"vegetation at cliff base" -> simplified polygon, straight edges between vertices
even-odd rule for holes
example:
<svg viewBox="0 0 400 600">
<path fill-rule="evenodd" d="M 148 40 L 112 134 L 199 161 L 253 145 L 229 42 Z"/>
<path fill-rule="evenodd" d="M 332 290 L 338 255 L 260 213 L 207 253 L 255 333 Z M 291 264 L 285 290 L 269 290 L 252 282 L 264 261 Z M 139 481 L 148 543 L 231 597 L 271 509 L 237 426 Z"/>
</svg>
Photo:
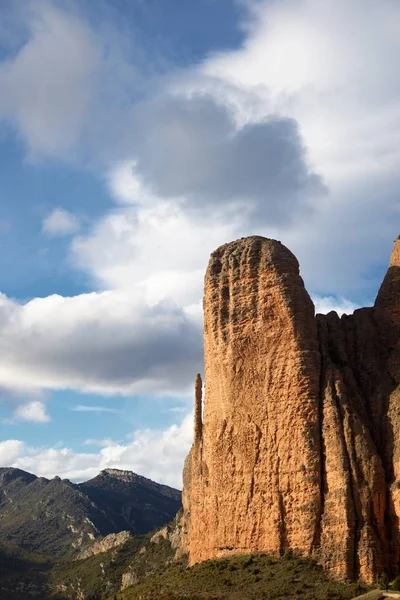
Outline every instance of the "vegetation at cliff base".
<svg viewBox="0 0 400 600">
<path fill-rule="evenodd" d="M 154 573 L 163 571 L 166 565 L 172 561 L 175 553 L 168 541 L 161 538 L 157 543 L 151 542 L 151 534 L 140 536 L 133 536 L 125 544 L 82 560 L 59 560 L 55 561 L 10 547 L 4 548 L 0 547 L 0 600 L 26 600 L 31 597 L 39 600 L 102 600 L 108 596 L 117 593 L 118 600 L 123 574 L 128 571 L 135 573 L 135 578 L 141 580 Z"/>
<path fill-rule="evenodd" d="M 144 536 L 135 536 L 119 547 L 83 560 L 60 563 L 52 570 L 52 581 L 62 583 L 69 591 L 76 588 L 75 582 L 79 581 L 79 586 L 88 598 L 97 597 L 103 599 L 110 593 L 113 600 L 113 595 L 120 590 L 123 572 L 133 571 L 139 580 L 164 569 L 166 564 L 173 560 L 174 553 L 168 541 L 160 539 L 159 543 L 150 543 L 150 535 Z M 65 597 L 69 597 L 66 592 Z"/>
<path fill-rule="evenodd" d="M 279 559 L 260 554 L 254 555 L 243 555 L 207 561 L 189 568 L 183 564 L 175 563 L 167 566 L 161 573 L 153 575 L 134 585 L 117 595 L 118 600 L 325 600 L 348 600 L 368 590 L 365 586 L 335 581 L 312 560 L 291 555 Z M 114 600 L 112 596 L 106 600 Z"/>
</svg>

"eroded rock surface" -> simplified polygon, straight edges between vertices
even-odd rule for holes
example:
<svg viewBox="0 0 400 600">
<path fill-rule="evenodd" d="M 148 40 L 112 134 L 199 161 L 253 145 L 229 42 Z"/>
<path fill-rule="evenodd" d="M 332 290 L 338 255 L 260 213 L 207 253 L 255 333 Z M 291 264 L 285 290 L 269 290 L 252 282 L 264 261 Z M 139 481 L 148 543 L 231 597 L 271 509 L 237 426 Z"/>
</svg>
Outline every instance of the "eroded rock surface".
<svg viewBox="0 0 400 600">
<path fill-rule="evenodd" d="M 399 559 L 400 474 L 400 242 L 396 240 L 389 269 L 373 308 L 359 309 L 352 315 L 339 318 L 336 313 L 315 316 L 314 307 L 299 274 L 299 265 L 293 254 L 279 242 L 259 237 L 249 237 L 224 245 L 212 254 L 205 278 L 204 314 L 205 370 L 205 396 L 202 419 L 201 380 L 197 376 L 194 444 L 185 463 L 183 541 L 192 563 L 232 553 L 264 551 L 280 555 L 289 549 L 314 556 L 327 568 L 340 577 L 376 580 L 384 571 L 397 572 Z"/>
</svg>

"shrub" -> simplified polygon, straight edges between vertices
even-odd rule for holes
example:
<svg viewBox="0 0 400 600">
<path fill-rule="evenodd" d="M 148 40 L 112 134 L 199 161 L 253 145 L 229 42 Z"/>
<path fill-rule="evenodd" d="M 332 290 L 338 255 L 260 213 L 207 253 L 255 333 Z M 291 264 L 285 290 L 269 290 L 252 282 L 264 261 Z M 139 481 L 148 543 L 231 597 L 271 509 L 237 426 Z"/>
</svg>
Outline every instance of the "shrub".
<svg viewBox="0 0 400 600">
<path fill-rule="evenodd" d="M 395 579 L 391 582 L 390 587 L 392 590 L 396 591 L 400 591 L 400 574 L 398 575 L 397 575 Z"/>
<path fill-rule="evenodd" d="M 388 587 L 389 583 L 389 579 L 387 574 L 385 573 L 381 578 L 378 583 L 378 585 L 379 589 L 384 590 L 386 590 Z"/>
</svg>

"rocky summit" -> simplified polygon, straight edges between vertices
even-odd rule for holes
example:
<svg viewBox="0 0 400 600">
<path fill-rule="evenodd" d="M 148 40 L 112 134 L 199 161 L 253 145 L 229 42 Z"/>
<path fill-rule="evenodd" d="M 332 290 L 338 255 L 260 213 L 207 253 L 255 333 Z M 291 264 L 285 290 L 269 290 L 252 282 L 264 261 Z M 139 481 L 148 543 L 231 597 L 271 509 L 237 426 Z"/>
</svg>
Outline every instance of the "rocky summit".
<svg viewBox="0 0 400 600">
<path fill-rule="evenodd" d="M 384 573 L 398 573 L 400 551 L 400 238 L 395 243 L 388 271 L 373 307 L 356 310 L 353 315 L 339 317 L 335 312 L 315 316 L 314 306 L 304 286 L 296 257 L 280 242 L 260 237 L 248 237 L 222 246 L 212 254 L 205 278 L 204 314 L 205 370 L 205 398 L 203 407 L 201 378 L 196 377 L 194 442 L 184 468 L 184 506 L 183 539 L 191 564 L 235 553 L 262 552 L 281 555 L 291 551 L 314 557 L 337 577 L 376 581 Z"/>
<path fill-rule="evenodd" d="M 0 549 L 4 545 L 53 557 L 76 556 L 96 540 L 125 530 L 134 534 L 146 533 L 169 522 L 181 506 L 181 493 L 177 490 L 154 482 L 131 472 L 107 468 L 91 480 L 78 484 L 56 477 L 50 480 L 13 468 L 0 468 Z"/>
</svg>

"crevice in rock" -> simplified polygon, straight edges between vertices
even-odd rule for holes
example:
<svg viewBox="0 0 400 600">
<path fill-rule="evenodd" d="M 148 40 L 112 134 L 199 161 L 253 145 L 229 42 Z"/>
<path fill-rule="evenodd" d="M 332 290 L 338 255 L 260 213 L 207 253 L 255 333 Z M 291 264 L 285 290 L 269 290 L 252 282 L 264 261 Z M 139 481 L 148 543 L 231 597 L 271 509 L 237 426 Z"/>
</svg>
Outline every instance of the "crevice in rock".
<svg viewBox="0 0 400 600">
<path fill-rule="evenodd" d="M 322 344 L 322 339 L 321 323 L 317 317 L 317 334 L 320 359 L 319 385 L 318 402 L 318 429 L 319 441 L 320 471 L 320 504 L 319 513 L 316 522 L 314 537 L 312 542 L 311 553 L 320 553 L 322 529 L 322 523 L 325 507 L 325 497 L 327 485 L 326 478 L 326 462 L 324 446 L 323 428 L 324 422 L 324 395 L 326 375 L 326 359 L 324 350 Z"/>
<path fill-rule="evenodd" d="M 340 424 L 340 438 L 342 443 L 346 464 L 346 472 L 348 473 L 349 481 L 348 491 L 350 496 L 352 511 L 354 519 L 350 526 L 352 546 L 351 551 L 351 562 L 348 566 L 349 577 L 353 579 L 357 578 L 359 574 L 358 549 L 358 546 L 360 534 L 360 516 L 358 513 L 356 502 L 356 490 L 351 459 L 346 441 L 346 438 L 344 428 L 344 415 L 341 403 L 336 389 L 334 376 L 332 377 L 330 383 L 333 400 L 339 416 Z M 349 520 L 351 523 L 351 518 Z"/>
<path fill-rule="evenodd" d="M 194 441 L 195 443 L 199 442 L 202 438 L 203 428 L 203 418 L 202 395 L 202 379 L 200 374 L 197 374 L 195 381 L 195 398 L 194 421 Z"/>
<path fill-rule="evenodd" d="M 255 448 L 255 452 L 254 463 L 251 474 L 251 478 L 249 491 L 247 503 L 247 510 L 250 505 L 254 495 L 255 477 L 255 470 L 257 466 L 259 461 L 261 441 L 262 437 L 262 432 L 258 425 L 253 422 L 252 423 L 254 426 L 256 431 Z"/>
<path fill-rule="evenodd" d="M 278 491 L 278 497 L 279 515 L 280 519 L 279 522 L 280 544 L 279 552 L 280 556 L 283 556 L 285 551 L 288 547 L 287 533 L 286 522 L 286 512 L 284 500 L 282 492 Z"/>
</svg>

